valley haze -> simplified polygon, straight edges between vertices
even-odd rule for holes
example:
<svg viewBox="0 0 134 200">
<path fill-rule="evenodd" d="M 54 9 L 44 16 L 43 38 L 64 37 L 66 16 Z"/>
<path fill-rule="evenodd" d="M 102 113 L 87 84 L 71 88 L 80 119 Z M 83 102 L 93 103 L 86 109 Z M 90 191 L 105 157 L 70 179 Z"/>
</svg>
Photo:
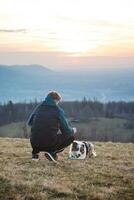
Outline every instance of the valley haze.
<svg viewBox="0 0 134 200">
<path fill-rule="evenodd" d="M 134 97 L 134 70 L 132 66 L 128 68 L 125 66 L 121 68 L 108 68 L 102 67 L 97 69 L 79 70 L 69 70 L 55 71 L 46 67 L 37 64 L 25 65 L 6 65 L 0 64 L 0 102 L 2 103 L 11 100 L 14 102 L 34 101 L 36 99 L 40 101 L 44 99 L 47 92 L 51 90 L 55 90 L 61 93 L 65 101 L 81 100 L 85 97 L 92 100 L 95 98 L 96 99 L 103 102 L 112 101 L 133 101 Z"/>
</svg>

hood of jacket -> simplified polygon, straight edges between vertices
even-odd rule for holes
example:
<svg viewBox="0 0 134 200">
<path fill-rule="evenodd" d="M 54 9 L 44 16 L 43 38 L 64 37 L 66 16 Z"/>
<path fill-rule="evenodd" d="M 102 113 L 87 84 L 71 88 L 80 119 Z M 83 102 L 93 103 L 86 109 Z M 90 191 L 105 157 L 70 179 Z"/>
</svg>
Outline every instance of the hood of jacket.
<svg viewBox="0 0 134 200">
<path fill-rule="evenodd" d="M 47 96 L 45 99 L 44 103 L 47 105 L 53 106 L 57 106 L 55 101 L 54 100 L 51 96 Z"/>
</svg>

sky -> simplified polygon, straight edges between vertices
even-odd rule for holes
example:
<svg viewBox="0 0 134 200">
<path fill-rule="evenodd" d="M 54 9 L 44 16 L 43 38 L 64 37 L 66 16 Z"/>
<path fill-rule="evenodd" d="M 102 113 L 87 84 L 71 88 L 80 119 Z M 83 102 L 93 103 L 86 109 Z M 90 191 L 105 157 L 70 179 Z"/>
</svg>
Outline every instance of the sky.
<svg viewBox="0 0 134 200">
<path fill-rule="evenodd" d="M 41 64 L 50 68 L 59 70 L 64 69 L 74 69 L 91 68 L 95 66 L 121 66 L 128 63 L 128 66 L 134 67 L 134 1 L 132 0 L 11 0 L 0 0 L 0 64 L 30 64 L 34 63 Z"/>
</svg>

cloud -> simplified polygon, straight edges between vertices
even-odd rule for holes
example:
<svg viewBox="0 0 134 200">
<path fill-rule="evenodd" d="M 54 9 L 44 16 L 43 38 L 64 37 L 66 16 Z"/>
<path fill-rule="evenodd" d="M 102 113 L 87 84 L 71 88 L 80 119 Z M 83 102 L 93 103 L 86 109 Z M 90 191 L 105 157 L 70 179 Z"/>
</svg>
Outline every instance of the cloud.
<svg viewBox="0 0 134 200">
<path fill-rule="evenodd" d="M 26 29 L 0 29 L 0 33 L 25 33 L 29 30 Z"/>
</svg>

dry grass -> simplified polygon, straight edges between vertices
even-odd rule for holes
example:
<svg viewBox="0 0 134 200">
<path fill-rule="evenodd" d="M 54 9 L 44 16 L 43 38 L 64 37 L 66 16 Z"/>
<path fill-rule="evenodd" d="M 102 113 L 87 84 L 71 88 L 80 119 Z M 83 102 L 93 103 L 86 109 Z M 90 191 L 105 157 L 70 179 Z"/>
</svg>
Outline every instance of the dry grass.
<svg viewBox="0 0 134 200">
<path fill-rule="evenodd" d="M 113 143 L 109 142 L 105 143 L 96 142 L 95 145 L 97 153 L 97 157 L 88 159 L 83 161 L 75 160 L 71 161 L 67 159 L 68 153 L 68 149 L 62 153 L 62 160 L 57 164 L 52 163 L 45 159 L 43 153 L 41 153 L 39 162 L 31 161 L 31 148 L 28 139 L 6 138 L 0 138 L 0 200 L 33 200 L 66 199 L 73 200 L 77 199 L 104 200 L 134 200 L 134 144 L 128 143 L 129 144 Z"/>
</svg>

